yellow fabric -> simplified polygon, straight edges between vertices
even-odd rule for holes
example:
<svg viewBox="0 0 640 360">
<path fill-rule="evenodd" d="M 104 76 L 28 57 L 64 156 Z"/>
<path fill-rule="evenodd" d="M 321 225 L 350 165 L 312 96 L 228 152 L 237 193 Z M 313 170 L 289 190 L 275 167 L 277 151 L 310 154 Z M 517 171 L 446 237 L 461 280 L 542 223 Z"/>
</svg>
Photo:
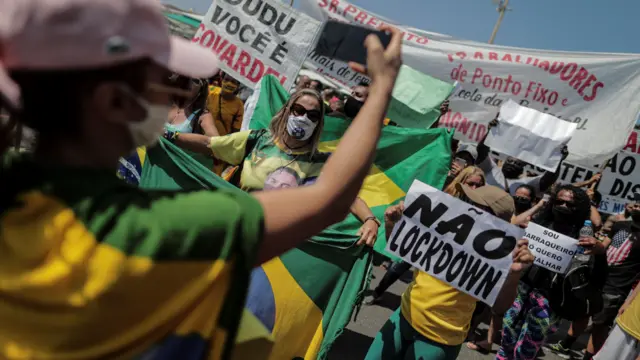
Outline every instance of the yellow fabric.
<svg viewBox="0 0 640 360">
<path fill-rule="evenodd" d="M 640 340 L 640 295 L 637 295 L 626 310 L 622 315 L 617 318 L 617 324 L 626 332 L 635 338 Z"/>
<path fill-rule="evenodd" d="M 364 181 L 358 196 L 365 201 L 370 208 L 391 204 L 397 200 L 405 197 L 406 193 L 381 170 L 376 165 L 372 165 L 367 176 Z M 320 142 L 318 149 L 321 152 L 333 153 L 336 150 L 339 140 Z"/>
<path fill-rule="evenodd" d="M 239 165 L 244 160 L 247 141 L 251 131 L 247 129 L 246 131 L 238 132 L 226 136 L 212 137 L 209 146 L 213 153 L 214 157 L 232 165 Z"/>
<path fill-rule="evenodd" d="M 6 211 L 0 223 L 0 236 L 3 246 L 0 252 L 0 295 L 4 300 L 0 302 L 0 317 L 7 326 L 0 326 L 0 359 L 69 359 L 128 358 L 145 350 L 171 333 L 178 335 L 198 334 L 214 343 L 218 342 L 214 333 L 224 299 L 221 295 L 229 288 L 231 267 L 223 260 L 206 261 L 156 262 L 147 257 L 130 256 L 115 248 L 97 241 L 94 234 L 75 215 L 73 211 L 57 200 L 35 191 L 21 197 L 22 207 Z M 217 354 L 209 359 L 219 359 L 219 350 Z M 35 323 L 39 331 L 33 331 Z"/>
<path fill-rule="evenodd" d="M 244 105 L 241 99 L 235 96 L 231 99 L 227 99 L 221 98 L 221 88 L 215 87 L 213 91 L 210 92 L 207 101 L 207 108 L 214 120 L 216 128 L 221 136 L 239 131 L 241 127 L 244 113 Z M 220 103 L 222 106 L 222 111 L 219 107 Z"/>
<path fill-rule="evenodd" d="M 269 360 L 291 359 L 303 357 L 307 360 L 314 360 L 323 341 L 322 322 L 322 311 L 309 297 L 287 269 L 280 258 L 276 257 L 263 265 L 262 268 L 269 279 L 274 297 L 274 303 L 277 304 L 275 314 L 275 324 L 272 334 L 275 339 L 288 339 L 288 342 L 276 342 Z M 296 353 L 301 349 L 308 349 L 306 354 Z M 305 314 L 305 316 L 292 316 L 292 314 Z"/>
<path fill-rule="evenodd" d="M 245 309 L 242 317 L 241 322 L 236 339 L 236 346 L 233 351 L 232 360 L 258 359 L 268 359 L 273 345 L 273 338 L 268 330 L 262 325 L 261 321 L 257 318 L 249 311 Z"/>
<path fill-rule="evenodd" d="M 401 311 L 406 320 L 411 324 L 414 329 L 427 338 L 441 344 L 455 346 L 463 343 L 468 332 L 475 305 L 477 300 L 447 284 L 424 272 L 416 270 L 413 281 L 405 291 L 402 297 Z"/>
</svg>

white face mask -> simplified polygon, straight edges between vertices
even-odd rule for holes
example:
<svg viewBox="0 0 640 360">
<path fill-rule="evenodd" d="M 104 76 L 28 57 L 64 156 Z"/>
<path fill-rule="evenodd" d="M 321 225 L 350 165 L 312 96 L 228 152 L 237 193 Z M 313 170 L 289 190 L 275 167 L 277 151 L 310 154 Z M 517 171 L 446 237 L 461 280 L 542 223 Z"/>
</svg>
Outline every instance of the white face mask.
<svg viewBox="0 0 640 360">
<path fill-rule="evenodd" d="M 159 137 L 164 133 L 164 126 L 167 119 L 167 115 L 172 107 L 165 105 L 150 104 L 147 100 L 134 93 L 129 89 L 125 87 L 125 91 L 132 95 L 142 108 L 146 110 L 147 115 L 141 122 L 129 122 L 128 125 L 131 136 L 135 147 L 146 146 L 151 146 L 158 142 Z"/>
<path fill-rule="evenodd" d="M 290 136 L 297 140 L 304 141 L 308 140 L 312 136 L 317 124 L 307 118 L 306 114 L 301 116 L 290 115 L 288 119 L 287 126 L 287 131 Z"/>
</svg>

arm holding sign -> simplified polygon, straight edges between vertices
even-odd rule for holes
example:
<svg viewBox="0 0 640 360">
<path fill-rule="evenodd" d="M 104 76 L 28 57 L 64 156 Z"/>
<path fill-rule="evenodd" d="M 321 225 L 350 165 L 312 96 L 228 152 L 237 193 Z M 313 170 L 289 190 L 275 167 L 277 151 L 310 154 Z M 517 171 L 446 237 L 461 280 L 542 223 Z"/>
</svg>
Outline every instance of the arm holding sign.
<svg viewBox="0 0 640 360">
<path fill-rule="evenodd" d="M 386 240 L 388 241 L 391 234 L 395 225 L 402 217 L 404 210 L 404 201 L 400 201 L 400 203 L 396 205 L 391 206 L 386 209 L 384 214 L 385 236 Z"/>
<path fill-rule="evenodd" d="M 485 145 L 485 141 L 490 132 L 492 128 L 498 125 L 498 120 L 499 112 L 496 116 L 488 125 L 487 131 L 484 138 L 478 143 L 477 148 L 477 153 L 478 155 L 476 160 L 476 164 L 480 164 L 483 163 L 485 159 L 489 156 L 490 148 Z"/>
<path fill-rule="evenodd" d="M 547 200 L 543 199 L 538 202 L 538 203 L 528 210 L 515 217 L 511 222 L 512 224 L 520 226 L 526 226 L 533 216 L 537 214 L 546 204 Z"/>
<path fill-rule="evenodd" d="M 557 180 L 560 174 L 560 170 L 562 164 L 569 154 L 568 147 L 565 145 L 561 151 L 562 153 L 562 157 L 555 172 L 552 173 L 548 171 L 545 172 L 540 179 L 539 186 L 539 190 L 542 192 L 546 192 Z"/>
<path fill-rule="evenodd" d="M 600 173 L 596 173 L 589 179 L 585 181 L 579 182 L 572 184 L 574 186 L 579 188 L 584 187 L 591 186 L 597 183 L 600 179 L 602 174 Z"/>
<path fill-rule="evenodd" d="M 517 294 L 517 290 L 521 275 L 523 271 L 530 267 L 535 259 L 528 247 L 528 240 L 524 239 L 518 240 L 518 242 L 513 252 L 513 262 L 511 266 L 509 274 L 507 277 L 492 309 L 495 314 L 502 315 L 511 307 Z"/>
</svg>

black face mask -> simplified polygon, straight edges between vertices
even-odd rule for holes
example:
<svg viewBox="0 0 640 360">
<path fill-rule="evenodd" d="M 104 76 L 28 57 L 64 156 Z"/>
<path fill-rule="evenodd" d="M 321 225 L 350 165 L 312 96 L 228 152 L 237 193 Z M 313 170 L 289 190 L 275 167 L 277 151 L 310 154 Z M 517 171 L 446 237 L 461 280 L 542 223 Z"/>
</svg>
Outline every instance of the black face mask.
<svg viewBox="0 0 640 360">
<path fill-rule="evenodd" d="M 529 199 L 522 197 L 517 196 L 513 198 L 514 200 L 515 208 L 518 213 L 521 213 L 528 210 L 532 207 L 532 201 Z"/>
<path fill-rule="evenodd" d="M 352 119 L 356 117 L 362 107 L 364 103 L 364 102 L 360 101 L 356 99 L 349 95 L 344 105 L 344 112 L 346 116 Z"/>
<path fill-rule="evenodd" d="M 505 163 L 502 167 L 502 171 L 506 178 L 509 179 L 515 179 L 519 177 L 523 172 L 524 171 L 524 167 L 520 165 L 512 163 Z"/>
<path fill-rule="evenodd" d="M 630 213 L 631 218 L 634 223 L 639 225 L 640 227 L 640 210 L 632 210 Z"/>
<path fill-rule="evenodd" d="M 561 206 L 555 205 L 552 210 L 554 218 L 555 221 L 562 222 L 566 223 L 572 221 L 575 214 L 574 210 L 571 209 L 564 206 Z"/>
</svg>

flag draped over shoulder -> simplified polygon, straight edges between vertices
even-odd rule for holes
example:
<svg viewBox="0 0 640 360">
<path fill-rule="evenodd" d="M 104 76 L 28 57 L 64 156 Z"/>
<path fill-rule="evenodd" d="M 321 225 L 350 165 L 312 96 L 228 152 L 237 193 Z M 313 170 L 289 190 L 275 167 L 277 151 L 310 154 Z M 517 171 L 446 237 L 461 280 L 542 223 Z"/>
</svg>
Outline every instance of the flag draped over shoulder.
<svg viewBox="0 0 640 360">
<path fill-rule="evenodd" d="M 271 359 L 323 359 L 327 357 L 331 346 L 347 324 L 353 311 L 367 287 L 372 253 L 365 247 L 356 247 L 357 231 L 362 224 L 351 214 L 342 222 L 330 227 L 304 244 L 254 270 L 246 306 L 273 334 L 275 341 Z M 385 127 L 380 140 L 375 161 L 359 195 L 382 222 L 385 209 L 403 199 L 413 180 L 418 179 L 440 189 L 443 185 L 449 168 L 452 134 L 443 129 L 432 130 Z M 285 104 L 289 95 L 273 76 L 265 76 L 256 91 L 255 107 L 249 125 L 252 130 L 266 128 L 274 114 Z M 332 153 L 349 125 L 348 120 L 326 117 L 319 151 Z M 374 250 L 384 254 L 386 243 L 382 226 Z"/>
</svg>

